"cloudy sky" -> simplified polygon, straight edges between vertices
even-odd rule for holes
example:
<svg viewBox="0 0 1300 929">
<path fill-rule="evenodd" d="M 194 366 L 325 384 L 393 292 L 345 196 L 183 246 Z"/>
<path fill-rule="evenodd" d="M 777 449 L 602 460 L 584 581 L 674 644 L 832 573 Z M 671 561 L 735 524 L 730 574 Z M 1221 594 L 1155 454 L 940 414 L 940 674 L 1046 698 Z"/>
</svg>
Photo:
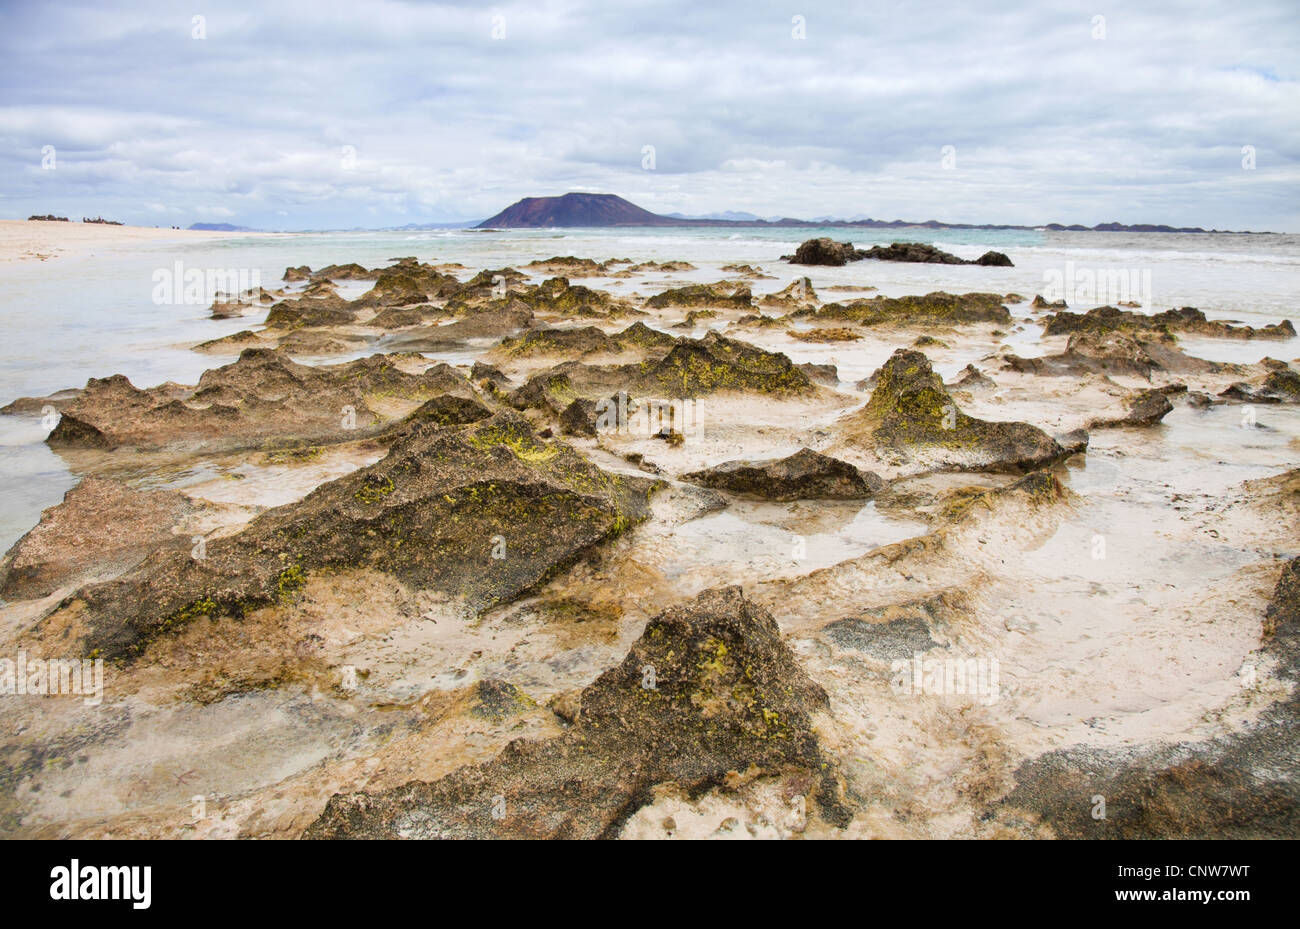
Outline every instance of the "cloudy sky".
<svg viewBox="0 0 1300 929">
<path fill-rule="evenodd" d="M 1120 221 L 1300 232 L 1300 5 L 1294 0 L 1205 0 L 1189 3 L 872 0 L 860 3 L 548 2 L 330 2 L 0 2 L 0 218 L 97 214 L 147 226 L 219 221 L 271 229 L 372 227 L 485 218 L 521 197 L 583 190 L 618 193 L 657 212 L 750 211 L 754 214 L 1019 223 Z"/>
</svg>

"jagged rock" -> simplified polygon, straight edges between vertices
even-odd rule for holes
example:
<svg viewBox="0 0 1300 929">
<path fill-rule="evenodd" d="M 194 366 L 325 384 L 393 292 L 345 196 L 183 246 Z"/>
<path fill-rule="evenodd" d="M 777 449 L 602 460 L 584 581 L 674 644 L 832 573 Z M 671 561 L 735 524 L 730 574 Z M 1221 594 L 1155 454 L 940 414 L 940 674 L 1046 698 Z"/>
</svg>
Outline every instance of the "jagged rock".
<svg viewBox="0 0 1300 929">
<path fill-rule="evenodd" d="M 1220 393 L 1220 397 L 1252 403 L 1267 403 L 1300 402 L 1300 375 L 1284 365 L 1281 369 L 1275 368 L 1268 373 L 1260 384 L 1241 382 L 1235 383 Z"/>
<path fill-rule="evenodd" d="M 555 277 L 546 280 L 535 288 L 519 294 L 518 298 L 538 312 L 543 312 L 568 316 L 585 316 L 594 317 L 628 315 L 634 312 L 634 308 L 624 301 L 615 298 L 605 291 L 594 290 L 581 285 L 571 285 L 566 277 Z"/>
<path fill-rule="evenodd" d="M 448 324 L 409 330 L 392 334 L 380 340 L 381 345 L 390 350 L 421 352 L 435 352 L 453 349 L 462 346 L 470 340 L 500 338 L 514 334 L 535 324 L 533 312 L 528 305 L 517 299 L 496 301 Z"/>
<path fill-rule="evenodd" d="M 579 355 L 596 354 L 618 354 L 622 347 L 602 330 L 593 326 L 577 328 L 534 329 L 516 337 L 508 337 L 501 342 L 500 347 L 505 354 L 517 357 L 547 354 Z"/>
<path fill-rule="evenodd" d="M 784 354 L 769 352 L 711 331 L 699 340 L 678 339 L 665 357 L 627 365 L 595 366 L 568 361 L 534 377 L 511 395 L 510 404 L 516 409 L 548 409 L 557 414 L 579 396 L 597 400 L 624 390 L 641 396 L 670 400 L 697 397 L 720 391 L 752 391 L 774 395 L 799 394 L 813 389 L 808 376 Z"/>
<path fill-rule="evenodd" d="M 795 308 L 817 304 L 819 299 L 810 279 L 806 276 L 797 279 L 781 291 L 763 296 L 759 301 L 762 306 Z"/>
<path fill-rule="evenodd" d="M 868 499 L 885 486 L 880 476 L 804 447 L 794 454 L 782 459 L 755 461 L 738 460 L 725 462 L 716 466 L 682 475 L 682 480 L 708 487 L 780 501 L 803 499 Z"/>
<path fill-rule="evenodd" d="M 875 388 L 866 406 L 843 419 L 844 441 L 851 446 L 866 448 L 905 462 L 920 463 L 928 467 L 962 470 L 1001 470 L 1022 471 L 1040 467 L 1066 456 L 1065 450 L 1041 429 L 1022 422 L 990 422 L 973 418 L 960 411 L 923 353 L 901 348 L 874 374 Z"/>
<path fill-rule="evenodd" d="M 560 426 L 563 433 L 569 435 L 593 437 L 597 435 L 596 421 L 597 415 L 596 403 L 592 400 L 585 398 L 578 398 L 568 405 L 560 415 Z"/>
<path fill-rule="evenodd" d="M 323 485 L 303 499 L 262 513 L 239 533 L 210 541 L 202 561 L 177 552 L 157 552 L 130 574 L 110 582 L 84 587 L 64 604 L 78 618 L 84 648 L 107 658 L 135 656 L 153 639 L 200 617 L 240 616 L 257 607 L 290 601 L 313 574 L 359 568 L 388 572 L 415 588 L 439 590 L 462 600 L 471 611 L 508 600 L 645 518 L 652 481 L 604 473 L 565 443 L 542 441 L 518 414 L 504 412 L 469 426 L 449 429 L 425 422 L 398 438 L 381 461 Z M 505 558 L 493 558 L 495 539 L 504 543 Z"/>
<path fill-rule="evenodd" d="M 370 270 L 354 262 L 342 265 L 332 264 L 311 273 L 311 280 L 316 281 L 369 280 L 375 280 L 381 272 L 377 270 Z"/>
<path fill-rule="evenodd" d="M 1004 369 L 1044 376 L 1075 376 L 1085 374 L 1122 375 L 1149 378 L 1155 371 L 1213 373 L 1222 369 L 1222 365 L 1186 355 L 1168 338 L 1143 338 L 1133 332 L 1084 330 L 1071 335 L 1064 353 L 1029 358 L 1007 355 L 1004 359 Z"/>
<path fill-rule="evenodd" d="M 458 294 L 463 290 L 462 284 L 453 276 L 439 271 L 430 266 L 417 263 L 400 262 L 375 273 L 375 285 L 355 302 L 358 306 L 379 307 L 403 306 L 426 303 L 432 300 Z"/>
<path fill-rule="evenodd" d="M 43 511 L 39 524 L 17 541 L 0 563 L 0 597 L 11 600 L 44 597 L 92 572 L 101 574 L 128 569 L 151 552 L 164 547 L 190 547 L 190 538 L 177 535 L 173 530 L 189 516 L 201 509 L 201 505 L 175 491 L 137 491 L 117 481 L 88 477 L 66 493 L 62 502 Z"/>
<path fill-rule="evenodd" d="M 311 270 L 309 266 L 303 265 L 296 267 L 287 267 L 282 278 L 285 282 L 297 282 L 310 280 Z"/>
<path fill-rule="evenodd" d="M 1203 312 L 1189 307 L 1148 315 L 1126 311 L 1110 306 L 1102 306 L 1081 314 L 1062 312 L 1047 317 L 1044 329 L 1045 336 L 1087 331 L 1108 332 L 1119 330 L 1133 330 L 1181 333 L 1223 338 L 1270 338 L 1285 339 L 1294 337 L 1297 333 L 1289 320 L 1257 329 L 1249 326 L 1237 326 L 1224 322 L 1207 320 Z"/>
<path fill-rule="evenodd" d="M 804 241 L 789 260 L 793 264 L 814 265 L 841 266 L 849 262 L 859 260 L 866 256 L 849 242 L 838 243 L 829 238 L 818 238 Z"/>
<path fill-rule="evenodd" d="M 690 795 L 726 785 L 730 778 L 781 777 L 809 799 L 808 810 L 840 828 L 851 820 L 833 764 L 819 746 L 809 714 L 828 706 L 827 695 L 799 667 L 771 616 L 733 587 L 706 591 L 690 603 L 670 609 L 651 620 L 622 663 L 603 674 L 582 692 L 580 708 L 570 729 L 548 741 L 515 740 L 493 761 L 460 769 L 433 783 L 415 782 L 377 794 L 335 795 L 303 838 L 612 838 L 638 809 L 652 801 L 656 788 L 679 790 Z"/>
<path fill-rule="evenodd" d="M 681 307 L 733 307 L 749 309 L 752 304 L 752 293 L 748 287 L 742 286 L 729 293 L 725 292 L 720 285 L 691 284 L 683 287 L 666 290 L 649 298 L 646 302 L 646 306 L 654 308 Z"/>
<path fill-rule="evenodd" d="M 1173 408 L 1167 396 L 1168 388 L 1153 388 L 1140 391 L 1128 400 L 1126 413 L 1119 417 L 1094 419 L 1089 424 L 1089 428 L 1128 427 L 1138 427 L 1155 425 Z"/>
<path fill-rule="evenodd" d="M 289 330 L 305 327 L 331 327 L 352 325 L 356 318 L 355 308 L 336 294 L 318 298 L 308 297 L 282 301 L 271 307 L 265 322 L 268 328 Z"/>
<path fill-rule="evenodd" d="M 356 439 L 382 424 L 381 418 L 369 406 L 366 398 L 378 395 L 420 399 L 468 385 L 464 378 L 442 364 L 417 375 L 397 368 L 394 356 L 376 355 L 339 365 L 313 366 L 298 364 L 283 353 L 266 349 L 246 349 L 236 362 L 205 372 L 194 389 L 172 384 L 139 391 L 122 375 L 90 380 L 78 398 L 65 407 L 62 418 L 46 441 L 52 446 L 112 449 L 124 446 L 156 448 L 199 444 L 208 449 L 238 448 L 269 441 Z"/>
<path fill-rule="evenodd" d="M 902 243 L 896 242 L 886 246 L 875 246 L 861 253 L 860 257 L 886 261 L 952 264 L 968 264 L 965 260 L 927 244 L 919 243 Z"/>
<path fill-rule="evenodd" d="M 1049 302 L 1040 294 L 1034 297 L 1030 306 L 1036 309 L 1055 308 L 1065 309 L 1067 306 L 1066 302 L 1062 299 Z"/>
<path fill-rule="evenodd" d="M 890 324 L 901 326 L 923 325 L 940 326 L 985 322 L 1005 324 L 1011 322 L 1010 312 L 1002 304 L 1000 295 L 984 293 L 951 294 L 944 292 L 936 292 L 921 296 L 909 296 L 894 298 L 882 296 L 852 301 L 844 304 L 832 303 L 822 307 L 814 314 L 818 318 L 851 320 L 866 325 Z"/>
<path fill-rule="evenodd" d="M 556 256 L 548 259 L 531 261 L 523 267 L 533 271 L 551 274 L 561 274 L 567 277 L 600 276 L 606 274 L 609 270 L 606 265 L 587 258 L 580 258 L 573 256 Z"/>
<path fill-rule="evenodd" d="M 820 328 L 790 332 L 791 337 L 800 341 L 816 343 L 827 343 L 857 341 L 863 337 L 863 333 L 842 327 Z"/>
<path fill-rule="evenodd" d="M 470 378 L 475 383 L 481 383 L 487 381 L 499 388 L 509 388 L 511 384 L 510 380 L 498 367 L 476 360 L 471 369 Z"/>
<path fill-rule="evenodd" d="M 949 385 L 951 387 L 966 390 L 989 389 L 997 386 L 995 381 L 982 372 L 972 364 L 968 364 L 959 374 L 958 378 Z"/>
<path fill-rule="evenodd" d="M 814 383 L 832 387 L 838 386 L 839 378 L 837 366 L 833 364 L 819 364 L 808 362 L 796 366 Z"/>
</svg>

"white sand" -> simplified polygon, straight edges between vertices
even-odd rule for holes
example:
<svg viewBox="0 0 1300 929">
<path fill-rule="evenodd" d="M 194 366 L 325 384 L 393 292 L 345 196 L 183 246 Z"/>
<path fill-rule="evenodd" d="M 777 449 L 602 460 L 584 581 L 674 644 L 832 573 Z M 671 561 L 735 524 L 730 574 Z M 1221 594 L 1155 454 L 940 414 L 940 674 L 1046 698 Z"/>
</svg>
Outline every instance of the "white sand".
<svg viewBox="0 0 1300 929">
<path fill-rule="evenodd" d="M 162 228 L 48 221 L 0 220 L 0 263 L 20 261 L 43 261 L 60 257 L 87 254 L 101 248 L 110 248 L 140 242 L 160 240 L 193 241 L 269 234 L 259 233 L 179 230 Z"/>
</svg>

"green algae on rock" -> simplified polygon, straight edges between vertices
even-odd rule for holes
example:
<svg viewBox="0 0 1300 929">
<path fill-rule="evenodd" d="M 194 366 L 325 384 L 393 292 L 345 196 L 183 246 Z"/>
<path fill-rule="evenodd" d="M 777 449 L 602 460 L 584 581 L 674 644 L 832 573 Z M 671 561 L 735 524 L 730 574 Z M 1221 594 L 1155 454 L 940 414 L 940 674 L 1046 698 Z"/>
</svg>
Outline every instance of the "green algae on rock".
<svg viewBox="0 0 1300 929">
<path fill-rule="evenodd" d="M 62 606 L 85 608 L 85 648 L 110 658 L 134 656 L 153 638 L 201 616 L 241 615 L 260 606 L 291 602 L 314 574 L 369 567 L 391 574 L 415 588 L 440 590 L 461 601 L 472 611 L 509 600 L 646 518 L 654 481 L 605 473 L 565 443 L 540 439 L 523 419 L 509 410 L 460 429 L 423 423 L 397 439 L 383 460 L 318 488 L 303 499 L 262 513 L 238 534 L 210 541 L 201 560 L 176 551 L 157 552 L 126 577 L 82 588 Z"/>
<path fill-rule="evenodd" d="M 285 353 L 267 349 L 246 349 L 236 362 L 204 372 L 194 389 L 170 383 L 145 390 L 137 389 L 122 375 L 90 380 L 74 401 L 64 406 L 62 418 L 46 440 L 53 447 L 116 449 L 127 445 L 142 448 L 202 447 L 206 450 L 242 448 L 270 442 L 315 441 L 348 441 L 379 431 L 386 422 L 369 404 L 392 397 L 416 401 L 444 392 L 470 389 L 467 379 L 442 363 L 417 374 L 406 371 L 400 364 L 428 364 L 415 356 L 375 355 L 338 365 L 314 366 L 295 363 Z"/>
<path fill-rule="evenodd" d="M 949 326 L 972 323 L 1011 323 L 1011 316 L 998 294 L 972 292 L 958 295 L 940 291 L 920 296 L 906 296 L 895 298 L 879 296 L 840 303 L 826 304 L 813 313 L 803 313 L 821 318 L 852 321 L 869 326 L 883 325 L 906 326 Z"/>
<path fill-rule="evenodd" d="M 791 501 L 799 499 L 867 499 L 884 487 L 880 476 L 861 470 L 846 462 L 804 448 L 786 458 L 761 461 L 728 461 L 713 467 L 681 475 L 682 480 L 708 487 L 780 501 Z"/>
<path fill-rule="evenodd" d="M 989 422 L 966 415 L 955 404 L 924 353 L 900 348 L 873 376 L 876 385 L 866 406 L 842 419 L 845 443 L 936 469 L 1028 471 L 1065 457 L 1067 450 L 1039 428 L 1022 422 Z"/>
<path fill-rule="evenodd" d="M 676 789 L 694 797 L 738 778 L 780 777 L 799 783 L 809 809 L 832 826 L 845 827 L 852 818 L 834 762 L 821 749 L 810 714 L 828 708 L 827 694 L 799 666 L 772 617 L 735 587 L 709 590 L 651 620 L 624 660 L 583 690 L 571 728 L 549 741 L 515 740 L 490 762 L 464 767 L 432 783 L 415 781 L 378 794 L 335 794 L 303 838 L 614 838 L 635 811 L 652 802 L 657 789 Z"/>
</svg>

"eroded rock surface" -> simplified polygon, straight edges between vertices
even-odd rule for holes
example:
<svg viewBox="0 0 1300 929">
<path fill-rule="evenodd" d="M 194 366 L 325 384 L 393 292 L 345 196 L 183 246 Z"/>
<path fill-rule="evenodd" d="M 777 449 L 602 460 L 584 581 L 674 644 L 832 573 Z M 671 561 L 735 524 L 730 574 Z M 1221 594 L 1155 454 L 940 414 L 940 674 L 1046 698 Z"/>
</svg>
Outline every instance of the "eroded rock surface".
<svg viewBox="0 0 1300 929">
<path fill-rule="evenodd" d="M 810 716 L 829 705 L 825 691 L 805 674 L 784 642 L 773 618 L 735 587 L 708 590 L 689 603 L 666 611 L 650 621 L 624 660 L 583 690 L 573 727 L 550 741 L 514 741 L 493 761 L 463 768 L 432 783 L 415 782 L 378 794 L 335 795 L 304 838 L 612 838 L 637 810 L 652 801 L 656 789 L 675 789 L 692 796 L 739 781 L 783 777 L 829 825 L 845 826 L 850 817 L 833 764 L 820 747 Z"/>
</svg>

